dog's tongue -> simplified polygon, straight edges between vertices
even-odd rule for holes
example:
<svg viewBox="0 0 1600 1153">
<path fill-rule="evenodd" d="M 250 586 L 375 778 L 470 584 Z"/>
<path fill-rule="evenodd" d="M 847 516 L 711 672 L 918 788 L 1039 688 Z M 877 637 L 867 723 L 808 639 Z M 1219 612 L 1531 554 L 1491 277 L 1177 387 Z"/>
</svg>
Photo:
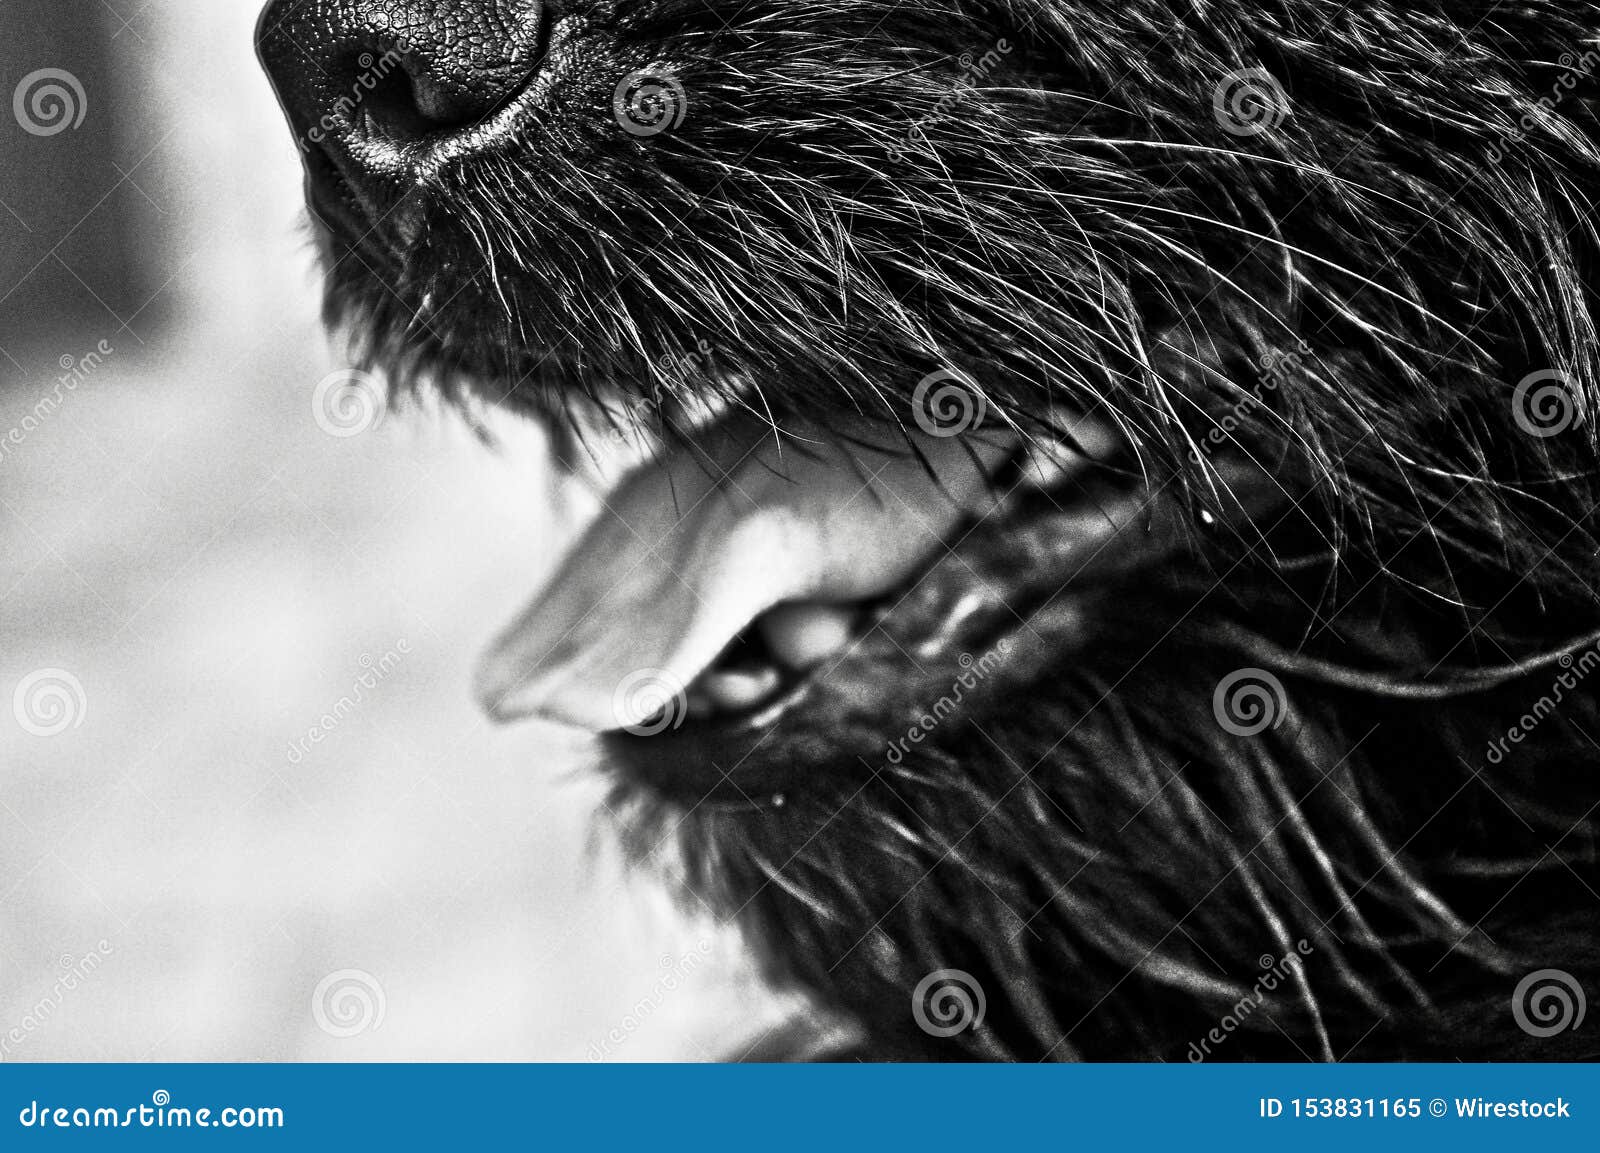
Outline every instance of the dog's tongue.
<svg viewBox="0 0 1600 1153">
<path fill-rule="evenodd" d="M 543 590 L 487 654 L 479 669 L 479 694 L 487 710 L 499 720 L 538 716 L 599 731 L 644 723 L 659 694 L 618 691 L 631 679 L 648 678 L 665 693 L 681 692 L 760 614 L 786 601 L 845 602 L 870 598 L 896 587 L 934 554 L 958 522 L 990 502 L 988 476 L 1011 449 L 1001 436 L 938 437 L 862 421 L 852 428 L 786 425 L 781 437 L 765 422 L 737 411 L 625 477 Z"/>
</svg>

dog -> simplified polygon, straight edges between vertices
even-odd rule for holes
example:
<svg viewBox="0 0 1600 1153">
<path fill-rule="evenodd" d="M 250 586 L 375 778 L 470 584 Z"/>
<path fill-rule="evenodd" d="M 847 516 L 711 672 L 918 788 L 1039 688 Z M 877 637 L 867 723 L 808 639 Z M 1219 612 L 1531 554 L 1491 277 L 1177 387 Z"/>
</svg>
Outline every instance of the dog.
<svg viewBox="0 0 1600 1153">
<path fill-rule="evenodd" d="M 497 719 L 550 718 L 592 730 L 604 751 L 623 843 L 744 934 L 768 982 L 807 997 L 817 1019 L 761 1056 L 918 1060 L 1570 1059 L 1600 1054 L 1582 1013 L 1600 982 L 1600 418 L 1600 5 L 1589 0 L 1214 0 L 997 0 L 905 6 L 894 0 L 272 0 L 257 44 L 300 147 L 326 267 L 328 320 L 397 387 L 504 406 L 545 423 L 566 468 L 625 441 L 638 459 L 540 593 L 486 655 L 477 691 Z"/>
</svg>

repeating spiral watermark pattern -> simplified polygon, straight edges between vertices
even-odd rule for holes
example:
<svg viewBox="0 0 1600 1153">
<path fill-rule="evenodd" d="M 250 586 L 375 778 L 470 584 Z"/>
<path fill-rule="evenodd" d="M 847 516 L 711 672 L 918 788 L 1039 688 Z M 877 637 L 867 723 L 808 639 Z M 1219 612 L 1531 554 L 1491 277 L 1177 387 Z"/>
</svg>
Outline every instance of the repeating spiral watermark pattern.
<svg viewBox="0 0 1600 1153">
<path fill-rule="evenodd" d="M 13 696 L 13 710 L 15 718 L 24 731 L 39 737 L 52 737 L 83 724 L 87 710 L 87 696 L 81 681 L 69 671 L 57 668 L 44 668 L 28 674 L 17 684 Z"/>
<path fill-rule="evenodd" d="M 377 424 L 383 412 L 384 398 L 383 388 L 375 374 L 355 369 L 345 369 L 328 374 L 317 384 L 312 401 L 313 416 L 319 427 L 330 436 L 345 438 L 356 436 L 369 430 Z"/>
<path fill-rule="evenodd" d="M 1567 971 L 1551 968 L 1529 972 L 1517 985 L 1511 997 L 1512 1014 L 1518 1026 L 1526 1033 L 1535 1037 L 1550 1037 L 1567 1030 L 1575 1030 L 1582 1024 L 1586 1011 L 1586 999 L 1584 991 L 1575 978 Z"/>
<path fill-rule="evenodd" d="M 653 736 L 670 729 L 680 728 L 687 716 L 687 688 L 678 677 L 666 670 L 658 668 L 645 668 L 630 673 L 618 683 L 613 696 L 613 713 L 620 729 L 636 736 Z"/>
<path fill-rule="evenodd" d="M 688 97 L 683 85 L 670 70 L 646 69 L 631 72 L 620 80 L 613 94 L 613 112 L 619 126 L 632 135 L 646 137 L 679 127 L 684 121 L 688 108 Z"/>
<path fill-rule="evenodd" d="M 950 369 L 940 369 L 923 377 L 912 392 L 913 418 L 922 431 L 936 437 L 950 437 L 980 428 L 985 417 L 987 402 L 976 382 L 964 374 Z"/>
<path fill-rule="evenodd" d="M 63 69 L 43 68 L 28 74 L 18 83 L 13 96 L 13 112 L 18 125 L 32 135 L 42 137 L 54 136 L 70 129 L 75 130 L 83 124 L 88 110 L 88 97 L 82 82 L 72 73 Z"/>
<path fill-rule="evenodd" d="M 919 982 L 912 993 L 912 1012 L 918 1026 L 927 1034 L 937 1037 L 950 1037 L 981 1026 L 986 1012 L 986 997 L 980 984 L 971 974 L 959 969 L 941 969 L 930 973 Z"/>
<path fill-rule="evenodd" d="M 1523 432 L 1540 439 L 1558 435 L 1582 421 L 1582 414 L 1578 406 L 1578 391 L 1572 376 L 1559 370 L 1543 370 L 1528 374 L 1515 387 L 1512 398 L 1512 413 L 1515 422 Z"/>
<path fill-rule="evenodd" d="M 1220 726 L 1233 735 L 1245 737 L 1254 736 L 1281 725 L 1287 712 L 1287 697 L 1282 683 L 1271 673 L 1263 669 L 1251 667 L 1238 670 L 1225 676 L 1218 684 L 1213 696 L 1213 712 Z"/>
<path fill-rule="evenodd" d="M 320 1029 L 332 1036 L 345 1038 L 381 1028 L 387 1009 L 386 995 L 379 981 L 371 973 L 356 969 L 341 969 L 328 974 L 316 986 L 312 999 L 312 1015 Z"/>
<path fill-rule="evenodd" d="M 1290 115 L 1290 103 L 1284 88 L 1271 73 L 1261 67 L 1236 70 L 1224 77 L 1213 91 L 1213 112 L 1217 123 L 1226 133 L 1241 137 L 1254 136 L 1277 128 Z"/>
</svg>

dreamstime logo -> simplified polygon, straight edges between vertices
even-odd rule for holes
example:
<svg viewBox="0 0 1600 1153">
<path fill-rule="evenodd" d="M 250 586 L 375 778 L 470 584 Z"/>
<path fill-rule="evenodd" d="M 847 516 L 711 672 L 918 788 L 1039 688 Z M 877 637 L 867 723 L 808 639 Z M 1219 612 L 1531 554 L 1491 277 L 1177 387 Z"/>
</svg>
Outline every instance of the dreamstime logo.
<svg viewBox="0 0 1600 1153">
<path fill-rule="evenodd" d="M 646 137 L 679 127 L 684 121 L 688 106 L 687 94 L 682 84 L 670 70 L 645 69 L 629 73 L 620 80 L 613 95 L 613 112 L 619 126 L 632 135 Z"/>
<path fill-rule="evenodd" d="M 1600 67 L 1600 49 L 1589 49 L 1581 55 L 1571 52 L 1563 53 L 1556 62 L 1561 70 L 1548 94 L 1525 106 L 1515 126 L 1503 135 L 1504 147 L 1497 143 L 1489 148 L 1487 155 L 1490 161 L 1497 164 L 1505 159 L 1507 149 L 1523 144 L 1530 135 L 1549 122 L 1548 118 L 1580 85 L 1593 79 L 1596 69 Z"/>
<path fill-rule="evenodd" d="M 1511 746 L 1521 744 L 1542 721 L 1555 712 L 1580 685 L 1600 664 L 1600 648 L 1590 646 L 1582 650 L 1563 653 L 1557 658 L 1561 671 L 1556 674 L 1550 685 L 1550 689 L 1536 701 L 1506 730 L 1505 734 L 1490 741 L 1486 749 L 1486 760 L 1493 765 L 1500 765 L 1512 752 Z"/>
<path fill-rule="evenodd" d="M 345 438 L 357 436 L 378 424 L 383 408 L 383 390 L 374 374 L 354 369 L 345 369 L 328 374 L 317 384 L 312 401 L 313 415 L 319 427 L 330 436 Z"/>
<path fill-rule="evenodd" d="M 109 341 L 102 339 L 92 348 L 77 356 L 63 352 L 57 363 L 62 371 L 51 390 L 41 395 L 29 412 L 25 413 L 20 422 L 0 437 L 0 462 L 5 461 L 31 434 L 39 429 L 61 409 L 72 394 L 98 371 L 116 350 Z"/>
<path fill-rule="evenodd" d="M 1002 57 L 1013 50 L 1007 38 L 1001 37 L 983 56 L 975 56 L 969 52 L 963 53 L 956 59 L 961 72 L 951 88 L 939 99 L 931 110 L 908 125 L 903 138 L 891 142 L 888 149 L 891 156 L 898 159 L 907 149 L 916 147 L 927 148 L 926 128 L 955 114 L 999 65 Z"/>
<path fill-rule="evenodd" d="M 1233 434 L 1264 401 L 1265 395 L 1276 391 L 1284 381 L 1300 373 L 1304 366 L 1304 358 L 1312 353 L 1310 347 L 1301 341 L 1298 348 L 1284 351 L 1269 350 L 1260 361 L 1256 388 L 1243 396 L 1230 411 L 1217 418 L 1198 446 L 1190 451 L 1190 463 L 1199 463 L 1202 452 L 1207 453 L 1233 439 Z"/>
<path fill-rule="evenodd" d="M 1232 72 L 1221 80 L 1213 91 L 1213 111 L 1217 123 L 1226 133 L 1241 137 L 1254 136 L 1278 128 L 1290 114 L 1290 103 L 1283 87 L 1273 75 L 1264 69 L 1257 67 Z"/>
<path fill-rule="evenodd" d="M 32 1004 L 16 1024 L 0 1035 L 0 1061 L 4 1059 L 33 1034 L 46 1026 L 57 1010 L 65 1004 L 68 996 L 88 980 L 114 952 L 113 946 L 106 939 L 101 939 L 94 949 L 81 955 L 64 953 L 58 958 L 61 972 L 48 991 Z"/>
<path fill-rule="evenodd" d="M 671 393 L 670 387 L 663 393 L 599 405 L 597 409 L 603 422 L 603 443 L 613 447 L 625 447 L 638 444 L 653 422 L 665 420 L 663 407 Z M 668 382 L 704 379 L 711 374 L 714 349 L 708 340 L 699 337 L 690 351 L 666 354 L 652 363 L 652 373 L 657 378 Z"/>
<path fill-rule="evenodd" d="M 1541 969 L 1528 974 L 1518 983 L 1511 997 L 1512 1014 L 1518 1026 L 1529 1035 L 1542 1038 L 1549 1037 L 1570 1029 L 1575 1031 L 1582 1023 L 1586 1012 L 1586 998 L 1583 989 L 1570 973 L 1556 969 Z"/>
<path fill-rule="evenodd" d="M 54 136 L 69 129 L 76 130 L 83 122 L 88 112 L 88 97 L 83 85 L 74 74 L 63 69 L 43 68 L 30 73 L 21 80 L 14 91 L 13 110 L 16 121 L 26 132 L 39 137 Z"/>
<path fill-rule="evenodd" d="M 714 350 L 710 342 L 703 338 L 698 338 L 695 343 L 693 351 L 662 356 L 654 365 L 657 375 L 689 378 L 708 374 Z"/>
<path fill-rule="evenodd" d="M 982 1025 L 986 1011 L 986 998 L 980 983 L 970 974 L 960 969 L 941 969 L 930 973 L 919 982 L 912 993 L 912 1013 L 917 1024 L 927 1034 L 941 1038 L 950 1037 Z"/>
<path fill-rule="evenodd" d="M 379 981 L 371 973 L 356 969 L 341 969 L 328 974 L 317 985 L 312 998 L 312 1014 L 318 1026 L 331 1036 L 345 1038 L 381 1028 L 386 1012 L 386 995 Z"/>
<path fill-rule="evenodd" d="M 311 754 L 314 746 L 323 742 L 362 704 L 367 700 L 384 680 L 389 677 L 412 650 L 407 638 L 400 638 L 395 646 L 376 658 L 369 653 L 363 653 L 358 662 L 362 671 L 353 681 L 350 693 L 343 696 L 301 737 L 289 744 L 286 757 L 290 764 L 299 765 Z"/>
<path fill-rule="evenodd" d="M 16 686 L 13 697 L 13 709 L 16 720 L 26 732 L 39 737 L 52 737 L 83 724 L 87 709 L 87 697 L 81 681 L 70 672 L 57 668 L 45 668 L 27 675 Z"/>
<path fill-rule="evenodd" d="M 914 420 L 923 431 L 935 437 L 951 437 L 980 428 L 986 413 L 986 400 L 975 381 L 956 370 L 940 369 L 922 378 L 913 391 L 912 400 Z"/>
<path fill-rule="evenodd" d="M 1213 696 L 1213 713 L 1223 729 L 1236 736 L 1249 737 L 1280 726 L 1287 712 L 1288 700 L 1282 683 L 1269 671 L 1251 667 L 1232 672 L 1219 681 Z"/>
<path fill-rule="evenodd" d="M 681 989 L 713 950 L 713 942 L 709 939 L 701 939 L 692 951 L 677 957 L 668 954 L 661 958 L 664 973 L 654 984 L 648 994 L 636 1001 L 618 1024 L 614 1026 L 599 1040 L 591 1043 L 587 1052 L 588 1059 L 593 1063 L 604 1060 L 633 1034 L 675 993 Z"/>
<path fill-rule="evenodd" d="M 1512 405 L 1514 422 L 1526 433 L 1541 439 L 1557 435 L 1582 422 L 1583 415 L 1578 406 L 1576 383 L 1568 373 L 1551 369 L 1531 373 L 1520 381 L 1513 392 Z"/>
<path fill-rule="evenodd" d="M 656 668 L 645 668 L 630 673 L 619 682 L 613 696 L 613 714 L 622 730 L 636 736 L 653 736 L 667 730 L 681 727 L 687 715 L 687 699 L 686 688 L 679 678 L 667 670 Z"/>
<path fill-rule="evenodd" d="M 904 736 L 891 741 L 885 753 L 890 765 L 899 765 L 910 752 L 910 746 L 919 744 L 948 718 L 958 711 L 968 692 L 972 691 L 1001 665 L 1011 649 L 1011 638 L 1001 638 L 994 647 L 975 658 L 970 653 L 961 653 L 956 660 L 962 671 L 953 680 L 949 690 L 920 715 Z"/>
<path fill-rule="evenodd" d="M 333 101 L 330 109 L 297 140 L 302 152 L 308 154 L 331 135 L 356 124 L 356 113 L 366 96 L 403 63 L 404 55 L 413 51 L 409 42 L 402 40 L 400 44 L 375 58 L 370 52 L 361 53 L 355 61 L 360 71 L 346 94 L 342 94 Z"/>
<path fill-rule="evenodd" d="M 1239 999 L 1227 1007 L 1227 1011 L 1199 1041 L 1190 1043 L 1187 1055 L 1191 1063 L 1203 1062 L 1254 1014 L 1282 984 L 1303 979 L 1304 958 L 1310 956 L 1315 949 L 1303 938 L 1295 942 L 1294 949 L 1279 957 L 1267 952 L 1258 957 L 1258 965 L 1263 971 Z"/>
</svg>

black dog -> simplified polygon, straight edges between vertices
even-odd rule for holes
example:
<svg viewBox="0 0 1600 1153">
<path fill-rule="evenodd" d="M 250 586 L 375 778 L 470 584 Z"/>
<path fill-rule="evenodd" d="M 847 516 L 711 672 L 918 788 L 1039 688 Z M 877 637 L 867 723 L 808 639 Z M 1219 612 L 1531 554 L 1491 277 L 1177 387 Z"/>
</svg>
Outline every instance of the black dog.
<svg viewBox="0 0 1600 1153">
<path fill-rule="evenodd" d="M 1600 4 L 1589 0 L 1221 0 L 945 0 L 615 0 L 573 8 L 527 0 L 274 0 L 259 44 L 306 157 L 310 202 L 326 233 L 330 313 L 397 382 L 489 397 L 546 419 L 573 459 L 615 432 L 655 447 L 485 666 L 482 694 L 497 716 L 551 715 L 604 732 L 628 840 L 745 932 L 774 983 L 805 990 L 859 1042 L 820 1054 L 920 1058 L 1563 1058 L 1600 1053 L 1581 1010 L 1600 985 L 1600 523 L 1600 236 Z"/>
</svg>

